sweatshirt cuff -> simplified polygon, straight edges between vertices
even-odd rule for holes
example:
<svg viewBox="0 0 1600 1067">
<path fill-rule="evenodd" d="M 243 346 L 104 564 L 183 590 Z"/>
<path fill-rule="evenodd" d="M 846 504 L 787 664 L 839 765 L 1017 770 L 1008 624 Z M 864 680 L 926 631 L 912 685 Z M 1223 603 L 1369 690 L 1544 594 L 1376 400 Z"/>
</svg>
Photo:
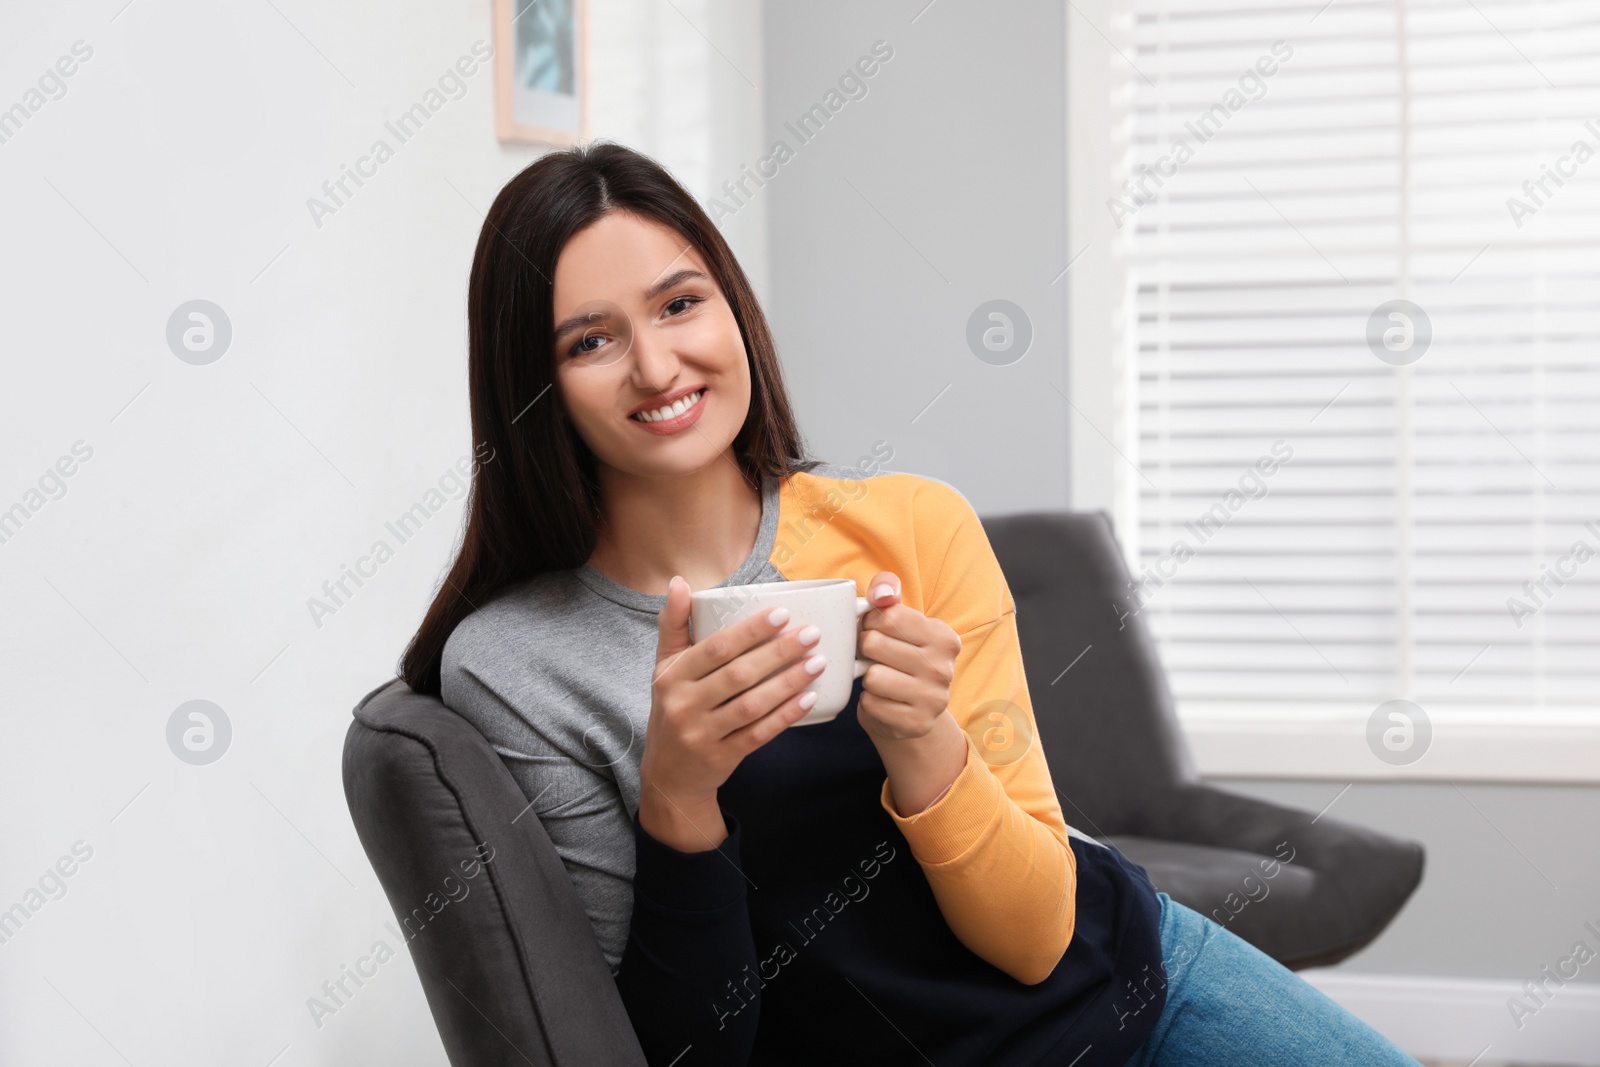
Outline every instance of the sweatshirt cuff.
<svg viewBox="0 0 1600 1067">
<path fill-rule="evenodd" d="M 968 752 L 963 767 L 944 794 L 923 810 L 911 816 L 901 816 L 893 806 L 889 781 L 886 776 L 880 790 L 880 804 L 903 834 L 919 862 L 927 864 L 947 863 L 959 859 L 982 840 L 993 822 L 1003 789 L 980 757 L 970 736 L 963 731 Z"/>
<path fill-rule="evenodd" d="M 636 811 L 633 817 L 636 845 L 636 868 L 633 888 L 636 901 L 657 911 L 670 912 L 681 918 L 703 913 L 708 919 L 744 901 L 746 881 L 740 862 L 740 822 L 724 808 L 720 810 L 729 835 L 716 848 L 693 852 L 683 852 L 655 838 L 642 828 Z"/>
</svg>

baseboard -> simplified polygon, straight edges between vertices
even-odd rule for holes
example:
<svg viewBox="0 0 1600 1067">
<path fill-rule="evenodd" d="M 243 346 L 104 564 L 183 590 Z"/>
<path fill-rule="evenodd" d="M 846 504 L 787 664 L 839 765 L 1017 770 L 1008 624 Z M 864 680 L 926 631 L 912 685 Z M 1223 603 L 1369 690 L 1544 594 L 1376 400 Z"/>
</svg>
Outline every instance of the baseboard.
<svg viewBox="0 0 1600 1067">
<path fill-rule="evenodd" d="M 1551 986 L 1540 1007 L 1519 982 L 1352 973 L 1333 968 L 1299 971 L 1299 975 L 1417 1058 L 1471 1061 L 1481 1056 L 1480 1064 L 1506 1063 L 1600 1067 L 1600 982 L 1569 982 L 1559 988 Z M 1514 1000 L 1537 1011 L 1515 1015 L 1509 1005 Z"/>
</svg>

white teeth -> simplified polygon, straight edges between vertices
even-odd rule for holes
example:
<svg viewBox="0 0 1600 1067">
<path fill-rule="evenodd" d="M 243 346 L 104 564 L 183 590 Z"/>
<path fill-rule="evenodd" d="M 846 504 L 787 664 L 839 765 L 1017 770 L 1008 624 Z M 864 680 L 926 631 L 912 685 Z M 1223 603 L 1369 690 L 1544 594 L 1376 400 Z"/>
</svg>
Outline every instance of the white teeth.
<svg viewBox="0 0 1600 1067">
<path fill-rule="evenodd" d="M 661 421 L 675 417 L 681 414 L 696 403 L 703 394 L 703 390 L 699 390 L 680 399 L 673 404 L 648 412 L 638 414 L 633 417 L 639 421 L 650 422 Z"/>
</svg>

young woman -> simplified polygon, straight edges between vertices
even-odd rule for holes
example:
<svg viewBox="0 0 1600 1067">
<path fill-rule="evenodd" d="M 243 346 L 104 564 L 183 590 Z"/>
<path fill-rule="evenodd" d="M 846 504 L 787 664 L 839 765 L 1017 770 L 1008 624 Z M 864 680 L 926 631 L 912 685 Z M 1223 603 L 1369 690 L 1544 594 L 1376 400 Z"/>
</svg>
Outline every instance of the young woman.
<svg viewBox="0 0 1600 1067">
<path fill-rule="evenodd" d="M 806 460 L 769 329 L 742 270 L 700 206 L 656 163 L 623 147 L 604 143 L 545 155 L 501 190 L 480 233 L 469 288 L 471 420 L 491 459 L 476 469 L 461 550 L 403 661 L 403 678 L 469 718 L 501 754 L 568 869 L 649 1063 L 662 1065 L 870 1063 L 1009 1064 L 1382 1064 L 1415 1062 L 1271 959 L 1151 886 L 1142 868 L 1066 825 L 1034 732 L 1010 592 L 972 507 L 943 481 L 884 470 L 882 449 L 858 469 Z M 755 616 L 694 644 L 688 629 L 690 589 L 816 578 L 851 578 L 874 605 L 860 624 L 858 653 L 872 663 L 835 720 L 798 727 L 819 662 L 816 628 L 791 626 L 782 611 Z"/>
</svg>

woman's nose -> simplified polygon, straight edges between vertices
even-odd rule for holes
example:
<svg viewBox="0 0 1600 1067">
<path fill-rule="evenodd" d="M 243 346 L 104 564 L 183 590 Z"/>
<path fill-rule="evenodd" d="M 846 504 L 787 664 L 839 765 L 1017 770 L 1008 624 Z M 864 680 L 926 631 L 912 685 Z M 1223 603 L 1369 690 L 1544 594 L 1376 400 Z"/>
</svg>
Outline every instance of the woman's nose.
<svg viewBox="0 0 1600 1067">
<path fill-rule="evenodd" d="M 649 336 L 649 330 L 638 330 L 635 335 L 630 353 L 633 363 L 633 380 L 641 391 L 654 393 L 666 390 L 679 374 L 681 362 L 669 344 L 663 340 Z"/>
</svg>

